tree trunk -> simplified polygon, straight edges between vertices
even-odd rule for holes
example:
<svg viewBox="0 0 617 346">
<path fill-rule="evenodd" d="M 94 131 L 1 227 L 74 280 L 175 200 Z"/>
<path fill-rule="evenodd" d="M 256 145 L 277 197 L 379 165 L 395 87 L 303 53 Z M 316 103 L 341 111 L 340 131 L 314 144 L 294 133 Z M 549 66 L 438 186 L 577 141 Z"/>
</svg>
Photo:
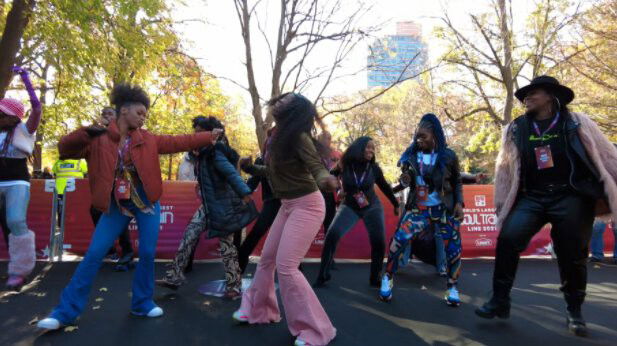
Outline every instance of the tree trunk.
<svg viewBox="0 0 617 346">
<path fill-rule="evenodd" d="M 506 7 L 506 0 L 499 0 L 498 2 L 500 18 L 500 28 L 504 49 L 504 64 L 502 73 L 504 85 L 506 90 L 506 98 L 504 106 L 503 117 L 502 117 L 504 126 L 511 121 L 514 99 L 514 84 L 512 68 L 512 34 L 507 22 L 508 14 Z"/>
<path fill-rule="evenodd" d="M 2 37 L 0 40 L 0 98 L 3 98 L 6 91 L 12 79 L 13 75 L 11 69 L 15 62 L 15 58 L 20 48 L 20 42 L 35 4 L 35 0 L 14 0 L 10 11 L 7 16 L 6 23 Z"/>
<path fill-rule="evenodd" d="M 47 93 L 49 89 L 47 85 L 47 81 L 49 65 L 48 65 L 43 68 L 41 75 L 42 79 L 40 86 L 39 97 L 41 104 L 43 108 L 41 118 L 41 122 L 37 130 L 36 134 L 36 138 L 35 147 L 33 155 L 33 171 L 42 171 L 42 151 L 44 136 L 46 119 L 44 114 L 47 98 Z"/>
<path fill-rule="evenodd" d="M 261 149 L 265 142 L 266 134 L 263 127 L 264 123 L 260 101 L 259 92 L 256 85 L 253 64 L 251 43 L 250 24 L 250 17 L 247 0 L 241 0 L 238 5 L 239 7 L 239 19 L 241 22 L 242 35 L 245 46 L 245 52 L 248 86 L 248 90 L 251 96 L 252 112 L 254 119 L 259 146 Z"/>
</svg>

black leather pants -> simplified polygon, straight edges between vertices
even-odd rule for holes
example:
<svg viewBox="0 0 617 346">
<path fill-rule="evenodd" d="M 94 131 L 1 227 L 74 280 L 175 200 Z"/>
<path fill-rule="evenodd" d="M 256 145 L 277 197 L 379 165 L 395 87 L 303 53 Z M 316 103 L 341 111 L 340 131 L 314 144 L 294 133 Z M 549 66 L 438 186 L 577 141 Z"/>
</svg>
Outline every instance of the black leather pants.
<svg viewBox="0 0 617 346">
<path fill-rule="evenodd" d="M 525 249 L 534 235 L 547 223 L 552 224 L 551 235 L 557 256 L 561 280 L 561 290 L 564 294 L 569 310 L 579 310 L 584 300 L 587 280 L 587 267 L 588 247 L 591 236 L 594 217 L 594 200 L 569 191 L 554 193 L 540 192 L 520 193 L 518 199 L 504 224 L 498 237 L 493 282 L 493 289 L 496 297 L 507 299 L 513 284 L 520 255 Z"/>
</svg>

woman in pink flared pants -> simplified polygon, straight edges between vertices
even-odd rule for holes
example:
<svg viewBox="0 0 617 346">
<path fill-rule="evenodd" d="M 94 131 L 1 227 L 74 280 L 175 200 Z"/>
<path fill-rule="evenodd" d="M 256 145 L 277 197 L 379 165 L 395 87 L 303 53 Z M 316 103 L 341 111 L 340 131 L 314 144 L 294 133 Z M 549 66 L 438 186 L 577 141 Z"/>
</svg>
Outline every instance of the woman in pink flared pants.
<svg viewBox="0 0 617 346">
<path fill-rule="evenodd" d="M 248 172 L 254 175 L 267 176 L 276 197 L 281 199 L 281 207 L 267 237 L 252 285 L 243 295 L 241 306 L 233 315 L 234 320 L 244 323 L 266 323 L 277 322 L 281 319 L 274 286 L 274 274 L 277 270 L 282 300 L 289 329 L 296 338 L 295 345 L 326 345 L 336 336 L 336 331 L 310 285 L 298 268 L 300 262 L 307 252 L 325 217 L 325 204 L 319 189 L 332 191 L 337 188 L 338 182 L 324 167 L 319 154 L 320 146 L 311 135 L 317 115 L 316 107 L 304 96 L 290 92 L 268 102 L 269 110 L 274 118 L 277 126 L 265 158 L 266 166 L 250 165 L 248 160 L 242 162 Z"/>
</svg>

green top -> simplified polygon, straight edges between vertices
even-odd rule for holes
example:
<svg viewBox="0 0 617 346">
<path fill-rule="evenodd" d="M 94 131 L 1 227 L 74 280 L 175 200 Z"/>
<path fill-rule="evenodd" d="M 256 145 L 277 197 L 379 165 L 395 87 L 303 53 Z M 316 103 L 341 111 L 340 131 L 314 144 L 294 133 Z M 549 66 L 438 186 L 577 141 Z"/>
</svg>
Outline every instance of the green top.
<svg viewBox="0 0 617 346">
<path fill-rule="evenodd" d="M 275 162 L 266 166 L 254 165 L 247 167 L 247 172 L 253 175 L 267 176 L 269 180 L 276 198 L 285 199 L 295 199 L 317 191 L 321 182 L 330 175 L 324 166 L 311 138 L 308 134 L 303 133 L 300 138 L 296 155 L 291 159 L 280 162 L 276 162 L 276 158 L 271 158 Z"/>
</svg>

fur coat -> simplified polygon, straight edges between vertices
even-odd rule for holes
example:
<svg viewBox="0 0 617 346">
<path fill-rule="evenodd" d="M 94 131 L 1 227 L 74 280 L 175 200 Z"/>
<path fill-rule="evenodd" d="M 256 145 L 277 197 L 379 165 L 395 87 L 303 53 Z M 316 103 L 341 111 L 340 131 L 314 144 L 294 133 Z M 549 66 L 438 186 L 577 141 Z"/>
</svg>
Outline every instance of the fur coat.
<svg viewBox="0 0 617 346">
<path fill-rule="evenodd" d="M 612 214 L 613 219 L 617 219 L 617 149 L 600 130 L 596 123 L 583 113 L 571 112 L 572 120 L 580 125 L 578 129 L 578 135 L 590 159 L 596 168 L 600 176 L 600 180 L 603 184 L 606 201 L 599 200 L 595 211 L 598 216 L 608 216 Z M 514 121 L 504 129 L 502 137 L 502 145 L 496 161 L 495 178 L 495 190 L 494 201 L 497 217 L 497 226 L 499 230 L 515 204 L 521 183 L 521 156 L 515 143 L 512 128 Z"/>
</svg>

